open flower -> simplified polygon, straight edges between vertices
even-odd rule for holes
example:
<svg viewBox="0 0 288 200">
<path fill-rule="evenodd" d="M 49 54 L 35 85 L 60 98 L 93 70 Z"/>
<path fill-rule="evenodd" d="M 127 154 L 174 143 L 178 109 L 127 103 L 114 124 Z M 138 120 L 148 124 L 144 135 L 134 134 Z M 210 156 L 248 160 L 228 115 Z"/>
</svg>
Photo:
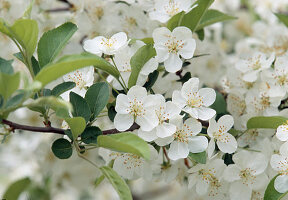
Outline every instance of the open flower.
<svg viewBox="0 0 288 200">
<path fill-rule="evenodd" d="M 184 11 L 186 12 L 191 8 L 192 2 L 191 0 L 156 0 L 155 3 L 153 11 L 152 10 L 149 14 L 149 17 L 153 20 L 157 20 L 163 23 L 167 22 L 171 17 L 182 11 Z"/>
<path fill-rule="evenodd" d="M 192 78 L 188 80 L 188 81 L 184 83 L 182 88 L 181 91 L 174 91 L 172 97 L 172 102 L 179 106 L 182 110 L 188 113 L 194 118 L 196 119 L 207 120 L 211 119 L 216 113 L 216 111 L 212 109 L 207 107 L 213 104 L 216 98 L 216 94 L 214 90 L 210 88 L 202 88 L 198 91 L 199 83 L 199 79 L 197 78 Z"/>
<path fill-rule="evenodd" d="M 284 193 L 288 191 L 288 142 L 285 142 L 280 148 L 280 154 L 281 155 L 277 154 L 272 155 L 270 162 L 270 164 L 274 170 L 278 172 L 280 175 L 276 177 L 274 184 L 275 189 L 279 192 L 282 193 Z"/>
<path fill-rule="evenodd" d="M 169 123 L 169 120 L 174 117 L 178 115 L 179 115 L 181 110 L 174 104 L 170 101 L 169 102 L 165 102 L 165 98 L 161 95 L 157 94 L 155 100 L 159 101 L 156 107 L 156 114 L 159 120 L 159 123 L 153 130 L 149 131 L 144 131 L 140 129 L 138 132 L 138 136 L 142 138 L 146 141 L 152 141 L 158 138 L 164 138 L 170 136 L 174 134 L 176 130 L 176 126 L 173 124 Z"/>
<path fill-rule="evenodd" d="M 192 33 L 190 29 L 186 27 L 179 27 L 175 28 L 172 32 L 166 27 L 162 27 L 154 30 L 153 32 L 154 46 L 157 54 L 156 59 L 160 62 L 164 62 L 165 69 L 169 72 L 173 73 L 180 70 L 182 66 L 182 61 L 179 56 L 184 57 L 182 58 L 188 59 L 192 58 L 196 47 L 196 42 L 192 37 Z"/>
<path fill-rule="evenodd" d="M 172 160 L 177 160 L 182 158 L 186 158 L 189 154 L 189 152 L 196 153 L 202 152 L 205 151 L 208 145 L 208 141 L 206 137 L 204 136 L 197 136 L 197 134 L 201 132 L 202 126 L 200 122 L 199 122 L 195 119 L 191 118 L 187 119 L 183 124 L 183 118 L 179 116 L 172 119 L 170 123 L 174 124 L 177 127 L 175 132 L 172 136 L 164 138 L 159 138 L 154 141 L 160 146 L 164 146 L 170 143 L 170 147 L 168 153 L 168 157 Z"/>
<path fill-rule="evenodd" d="M 229 133 L 228 132 L 232 127 L 234 123 L 233 117 L 230 115 L 224 115 L 219 119 L 217 123 L 216 123 L 215 119 L 211 119 L 209 122 L 209 126 L 207 130 L 208 135 L 212 138 L 211 139 L 209 145 L 214 146 L 215 146 L 215 144 L 214 140 L 216 140 L 217 145 L 220 150 L 225 153 L 232 153 L 236 151 L 237 147 L 237 142 L 234 136 L 233 136 Z"/>
<path fill-rule="evenodd" d="M 90 66 L 92 67 L 87 67 L 79 69 L 75 71 L 69 73 L 63 76 L 64 81 L 67 82 L 73 82 L 77 85 L 72 89 L 71 90 L 64 92 L 66 93 L 61 94 L 61 96 L 64 100 L 69 101 L 69 93 L 72 91 L 83 97 L 84 97 L 86 92 L 86 88 L 84 87 L 88 87 L 92 85 L 94 80 L 94 67 Z"/>
<path fill-rule="evenodd" d="M 269 180 L 267 176 L 264 172 L 267 166 L 267 161 L 264 155 L 260 153 L 254 152 L 242 151 L 233 155 L 233 160 L 235 164 L 228 165 L 228 166 L 224 172 L 224 179 L 229 182 L 231 182 L 230 191 L 230 198 L 234 200 L 238 199 L 243 200 L 250 199 L 252 194 L 252 190 L 259 190 L 266 187 Z"/>
<path fill-rule="evenodd" d="M 114 124 L 116 129 L 120 131 L 124 131 L 130 128 L 134 121 L 138 124 L 143 131 L 150 131 L 158 125 L 159 120 L 155 112 L 155 106 L 157 105 L 157 101 L 155 101 L 155 95 L 147 95 L 147 92 L 145 88 L 140 86 L 134 86 L 128 91 L 127 95 L 121 94 L 117 96 L 115 109 L 117 113 L 114 119 Z"/>
<path fill-rule="evenodd" d="M 268 59 L 265 54 L 257 52 L 250 58 L 246 60 L 241 60 L 236 64 L 235 68 L 243 73 L 243 80 L 249 82 L 254 82 L 257 80 L 259 72 L 270 67 L 273 62 L 275 58 L 275 56 L 273 53 Z"/>
<path fill-rule="evenodd" d="M 277 138 L 282 141 L 287 141 L 288 139 L 288 120 L 287 122 L 281 125 L 277 128 L 276 135 Z"/>
<path fill-rule="evenodd" d="M 85 51 L 95 54 L 100 56 L 102 53 L 109 55 L 113 55 L 118 51 L 128 45 L 126 33 L 122 32 L 120 32 L 115 34 L 110 38 L 108 38 L 108 39 L 102 36 L 95 37 L 95 38 L 90 40 L 86 40 L 84 43 L 84 47 L 83 47 Z"/>
</svg>

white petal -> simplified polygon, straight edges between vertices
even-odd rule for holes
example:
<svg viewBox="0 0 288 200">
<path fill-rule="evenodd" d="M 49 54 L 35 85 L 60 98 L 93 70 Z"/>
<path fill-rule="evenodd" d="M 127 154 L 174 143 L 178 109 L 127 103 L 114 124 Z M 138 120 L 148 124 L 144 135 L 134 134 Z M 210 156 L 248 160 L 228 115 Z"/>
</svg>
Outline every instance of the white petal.
<svg viewBox="0 0 288 200">
<path fill-rule="evenodd" d="M 172 102 L 176 104 L 178 107 L 182 109 L 186 104 L 186 101 L 183 97 L 180 91 L 177 90 L 173 92 L 172 97 Z"/>
<path fill-rule="evenodd" d="M 209 184 L 205 181 L 201 179 L 196 183 L 196 191 L 198 195 L 202 196 L 204 195 L 208 192 Z"/>
<path fill-rule="evenodd" d="M 234 120 L 232 116 L 230 115 L 225 115 L 221 117 L 218 121 L 218 126 L 224 126 L 225 128 L 224 132 L 226 132 L 231 129 L 234 123 Z"/>
<path fill-rule="evenodd" d="M 186 82 L 184 83 L 182 87 L 181 92 L 184 98 L 185 97 L 186 97 L 192 93 L 194 93 L 198 91 L 199 83 L 199 79 L 194 77 L 192 78 L 191 78 Z"/>
<path fill-rule="evenodd" d="M 183 158 L 187 158 L 187 157 L 189 153 L 188 144 L 186 143 L 181 142 L 177 141 L 173 141 L 170 145 L 170 147 L 168 153 L 168 157 L 172 160 L 177 160 Z"/>
<path fill-rule="evenodd" d="M 115 109 L 117 113 L 122 114 L 128 114 L 130 110 L 129 106 L 130 108 L 129 100 L 127 96 L 123 94 L 119 94 L 116 99 L 116 104 Z"/>
<path fill-rule="evenodd" d="M 279 140 L 283 141 L 287 141 L 288 139 L 288 125 L 280 125 L 277 129 L 276 136 Z"/>
<path fill-rule="evenodd" d="M 144 131 L 140 129 L 138 131 L 138 136 L 144 140 L 148 142 L 150 142 L 156 139 L 157 139 L 156 131 L 155 127 L 153 130 L 149 131 Z"/>
<path fill-rule="evenodd" d="M 231 164 L 229 165 L 228 165 L 224 172 L 223 176 L 225 180 L 229 182 L 233 182 L 237 180 L 239 180 L 242 178 L 239 176 L 241 169 L 235 164 Z"/>
<path fill-rule="evenodd" d="M 152 37 L 153 35 L 153 39 L 155 44 L 159 43 L 164 44 L 166 42 L 167 42 L 171 35 L 171 33 L 169 29 L 165 27 L 159 27 L 161 28 L 156 28 L 153 32 Z"/>
<path fill-rule="evenodd" d="M 168 59 L 164 61 L 164 66 L 166 70 L 167 71 L 171 73 L 174 73 L 180 70 L 182 67 L 183 62 L 182 61 L 179 56 L 179 55 L 172 53 L 170 53 Z"/>
<path fill-rule="evenodd" d="M 216 93 L 214 89 L 210 88 L 201 88 L 199 91 L 199 96 L 203 97 L 203 102 L 204 106 L 208 106 L 207 107 L 211 105 L 215 102 L 216 98 Z"/>
<path fill-rule="evenodd" d="M 158 63 L 155 58 L 151 58 L 143 67 L 141 70 L 141 74 L 146 75 L 148 75 L 152 72 L 157 69 L 158 65 Z"/>
<path fill-rule="evenodd" d="M 180 114 L 181 110 L 177 105 L 172 102 L 170 102 L 170 101 L 166 103 L 166 108 L 164 116 L 169 119 L 170 119 Z"/>
<path fill-rule="evenodd" d="M 194 54 L 196 47 L 196 42 L 195 40 L 191 38 L 192 39 L 188 39 L 185 43 L 182 49 L 179 50 L 179 53 L 183 58 L 188 59 L 192 58 Z"/>
<path fill-rule="evenodd" d="M 165 122 L 164 123 L 159 125 L 159 126 L 156 127 L 156 132 L 158 137 L 163 138 L 173 135 L 176 131 L 176 126 L 172 124 L 169 124 Z"/>
<path fill-rule="evenodd" d="M 117 113 L 114 119 L 114 125 L 116 129 L 120 131 L 124 131 L 130 128 L 132 125 L 134 121 L 133 116 L 128 114 L 119 114 Z"/>
<path fill-rule="evenodd" d="M 281 175 L 279 176 L 275 179 L 274 186 L 277 191 L 281 193 L 284 193 L 288 191 L 288 176 L 286 175 Z"/>
<path fill-rule="evenodd" d="M 168 136 L 170 137 L 163 138 L 159 138 L 154 141 L 158 146 L 165 146 L 171 143 L 174 139 L 174 137 L 172 136 Z"/>
<path fill-rule="evenodd" d="M 281 155 L 275 154 L 271 156 L 270 164 L 272 168 L 276 171 L 286 170 L 286 169 L 288 165 L 287 157 Z"/>
<path fill-rule="evenodd" d="M 154 47 L 156 51 L 156 57 L 155 57 L 158 63 L 159 62 L 163 62 L 168 59 L 169 55 L 168 48 L 166 46 L 158 44 L 155 44 Z"/>
<path fill-rule="evenodd" d="M 134 85 L 136 86 L 131 87 L 127 94 L 128 98 L 132 100 L 135 98 L 138 99 L 142 99 L 147 96 L 147 92 L 145 88 L 140 86 Z"/>
<path fill-rule="evenodd" d="M 140 125 L 140 128 L 144 131 L 150 131 L 158 125 L 159 121 L 158 117 L 157 116 L 154 111 L 146 110 L 146 111 L 145 115 L 139 116 L 137 116 L 136 121 L 136 123 Z"/>
<path fill-rule="evenodd" d="M 124 162 L 123 158 L 119 157 L 117 158 L 116 158 L 113 165 L 113 169 L 119 174 L 123 177 L 128 179 L 132 179 L 132 177 L 133 179 L 134 169 L 130 170 L 132 169 L 127 168 L 127 164 L 124 164 Z"/>
<path fill-rule="evenodd" d="M 261 174 L 257 176 L 256 177 L 253 181 L 253 184 L 251 186 L 252 188 L 250 189 L 257 190 L 265 189 L 265 186 L 266 188 L 269 182 L 268 176 L 264 173 Z"/>
<path fill-rule="evenodd" d="M 186 120 L 184 124 L 184 127 L 183 128 L 185 132 L 191 134 L 195 136 L 196 135 L 202 130 L 202 126 L 201 122 L 200 122 L 197 120 L 193 118 L 190 118 Z"/>
<path fill-rule="evenodd" d="M 251 71 L 249 72 L 248 72 L 243 75 L 243 80 L 247 82 L 253 82 L 257 80 L 258 76 L 258 71 Z"/>
<path fill-rule="evenodd" d="M 128 44 L 127 41 L 127 37 L 126 33 L 122 32 L 121 32 L 114 34 L 111 38 L 111 40 L 115 40 L 116 41 L 113 46 L 113 48 L 116 50 L 120 50 L 118 49 L 123 48 Z"/>
<path fill-rule="evenodd" d="M 214 137 L 213 134 L 215 131 L 218 131 L 218 125 L 215 120 L 214 118 L 213 118 L 209 120 L 209 126 L 207 130 L 207 134 L 212 138 Z"/>
<path fill-rule="evenodd" d="M 249 187 L 245 185 L 238 181 L 233 183 L 232 183 L 229 190 L 230 198 L 232 200 L 249 200 L 251 199 L 252 191 Z"/>
<path fill-rule="evenodd" d="M 208 139 L 204 136 L 193 136 L 188 139 L 188 144 L 190 152 L 194 153 L 198 153 L 202 152 L 206 150 L 208 145 Z"/>
<path fill-rule="evenodd" d="M 198 108 L 192 108 L 187 106 L 182 109 L 182 110 L 187 113 L 191 115 L 190 116 L 196 119 L 200 118 L 199 117 L 198 112 Z"/>
<path fill-rule="evenodd" d="M 197 108 L 198 114 L 198 118 L 205 121 L 211 119 L 216 113 L 216 111 L 215 110 L 210 108 L 200 107 L 201 108 Z"/>
<path fill-rule="evenodd" d="M 280 154 L 284 156 L 288 156 L 288 141 L 286 142 L 280 146 L 280 151 L 279 149 Z"/>
<path fill-rule="evenodd" d="M 95 54 L 99 56 L 103 53 L 102 52 L 100 48 L 99 50 L 99 40 L 100 40 L 105 37 L 99 36 L 101 37 L 97 37 L 91 40 L 88 40 L 84 41 L 84 47 L 83 45 L 84 50 L 93 54 Z"/>
<path fill-rule="evenodd" d="M 214 139 L 211 139 L 209 142 L 207 150 L 207 155 L 209 159 L 213 156 L 215 148 L 215 143 Z"/>
<path fill-rule="evenodd" d="M 176 27 L 172 32 L 172 35 L 176 37 L 178 40 L 182 40 L 191 39 L 192 37 L 192 31 L 188 28 L 184 26 L 178 26 L 180 27 Z"/>
<path fill-rule="evenodd" d="M 222 136 L 226 138 L 225 140 L 227 141 L 223 142 L 222 142 L 218 140 L 217 141 L 217 145 L 222 152 L 225 153 L 230 153 L 230 154 L 235 152 L 237 148 L 237 142 L 235 138 L 235 137 L 228 133 L 227 133 Z"/>
</svg>

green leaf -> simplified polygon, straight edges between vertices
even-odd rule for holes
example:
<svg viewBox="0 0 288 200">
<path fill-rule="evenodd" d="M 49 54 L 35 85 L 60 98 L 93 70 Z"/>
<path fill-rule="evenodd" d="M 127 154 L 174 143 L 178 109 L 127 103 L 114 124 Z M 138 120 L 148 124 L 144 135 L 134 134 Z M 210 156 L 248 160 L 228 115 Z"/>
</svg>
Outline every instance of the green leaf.
<svg viewBox="0 0 288 200">
<path fill-rule="evenodd" d="M 81 68 L 93 65 L 94 67 L 105 71 L 113 76 L 117 78 L 119 77 L 119 72 L 108 62 L 104 59 L 98 56 L 86 53 L 82 53 L 84 54 L 69 55 L 62 58 L 55 63 L 46 65 L 37 75 L 34 79 L 41 82 L 43 87 L 47 84 L 70 72 L 74 71 Z"/>
<path fill-rule="evenodd" d="M 122 133 L 121 133 L 110 135 L 104 135 L 98 136 L 98 146 L 110 149 L 116 151 L 130 153 L 140 156 L 148 160 L 149 160 L 150 156 L 150 150 L 148 145 L 144 140 L 140 138 L 136 135 L 132 133 L 126 132 Z"/>
<path fill-rule="evenodd" d="M 35 76 L 40 70 L 40 67 L 38 62 L 36 58 L 33 56 L 32 55 L 31 61 L 32 65 L 32 69 Z M 20 60 L 22 63 L 26 65 L 25 61 L 21 52 L 20 52 L 13 54 L 16 58 Z"/>
<path fill-rule="evenodd" d="M 159 73 L 156 69 L 154 72 L 149 74 L 148 77 L 148 81 L 144 84 L 143 88 L 144 86 L 148 92 L 153 86 L 157 80 L 157 79 L 159 75 Z"/>
<path fill-rule="evenodd" d="M 91 112 L 87 102 L 86 101 L 86 100 L 79 95 L 73 92 L 70 92 L 69 97 L 70 95 L 70 102 L 72 105 L 73 106 L 73 110 L 72 115 L 75 117 L 83 117 L 87 123 L 89 121 L 91 114 Z"/>
<path fill-rule="evenodd" d="M 0 93 L 3 97 L 5 101 L 7 99 L 18 89 L 20 82 L 20 73 L 17 73 L 12 75 L 1 73 L 0 74 Z"/>
<path fill-rule="evenodd" d="M 181 26 L 185 26 L 191 29 L 192 33 L 193 32 L 198 29 L 197 28 L 200 23 L 201 20 L 205 14 L 210 5 L 215 1 L 213 0 L 199 0 L 194 4 L 197 4 L 197 6 L 191 10 L 191 11 L 184 15 L 180 24 Z"/>
<path fill-rule="evenodd" d="M 226 14 L 216 10 L 212 9 L 211 10 L 207 10 L 207 11 L 203 17 L 202 18 L 196 29 L 196 31 L 198 31 L 202 29 L 207 26 L 211 25 L 215 23 L 224 21 L 237 19 L 237 18 Z"/>
<path fill-rule="evenodd" d="M 56 86 L 52 89 L 51 94 L 54 96 L 58 96 L 67 91 L 72 89 L 77 85 L 73 82 L 64 82 Z"/>
<path fill-rule="evenodd" d="M 197 31 L 196 32 L 198 36 L 199 40 L 203 41 L 205 37 L 205 34 L 204 29 L 201 29 Z"/>
<path fill-rule="evenodd" d="M 207 158 L 206 153 L 204 150 L 204 152 L 196 153 L 189 153 L 189 157 L 193 160 L 197 162 L 197 163 L 206 164 L 206 156 Z"/>
<path fill-rule="evenodd" d="M 61 138 L 53 142 L 53 143 L 51 148 L 53 153 L 57 158 L 62 159 L 67 159 L 72 156 L 73 151 L 71 143 L 68 140 Z"/>
<path fill-rule="evenodd" d="M 9 75 L 13 74 L 14 71 L 12 66 L 13 60 L 6 60 L 2 58 L 0 58 L 0 72 L 7 74 L 11 74 Z"/>
<path fill-rule="evenodd" d="M 19 93 L 12 97 L 8 99 L 6 105 L 5 103 L 5 108 L 15 107 L 20 104 L 23 100 L 25 96 L 25 93 L 22 91 L 19 92 Z"/>
<path fill-rule="evenodd" d="M 219 114 L 226 114 L 227 112 L 227 104 L 223 96 L 220 92 L 216 91 L 216 99 L 215 101 L 210 107 L 216 111 L 218 115 Z"/>
<path fill-rule="evenodd" d="M 58 27 L 43 34 L 40 40 L 39 40 L 37 52 L 38 54 L 39 63 L 41 67 L 41 68 L 49 63 L 52 63 L 53 61 L 63 48 L 64 48 L 68 41 L 77 30 L 77 26 L 71 22 L 67 22 Z"/>
<path fill-rule="evenodd" d="M 264 200 L 279 200 L 281 199 L 288 194 L 288 192 L 284 193 L 280 193 L 275 189 L 274 185 L 275 179 L 280 175 L 276 175 L 270 182 L 267 187 L 265 191 L 264 198 Z"/>
<path fill-rule="evenodd" d="M 286 27 L 288 27 L 288 15 L 278 13 L 278 15 L 276 12 L 275 14 L 280 21 L 285 24 Z"/>
<path fill-rule="evenodd" d="M 3 199 L 12 200 L 17 200 L 21 194 L 23 192 L 30 186 L 31 182 L 31 181 L 28 177 L 19 180 L 11 184 L 6 190 L 3 196 Z"/>
<path fill-rule="evenodd" d="M 170 18 L 170 19 L 167 23 L 167 28 L 171 31 L 175 30 L 173 29 L 179 26 L 179 23 L 181 23 L 182 19 L 185 14 L 185 12 L 183 11 L 179 13 Z"/>
<path fill-rule="evenodd" d="M 128 85 L 129 89 L 130 88 L 136 84 L 138 77 L 139 74 L 142 68 L 152 57 L 156 56 L 156 52 L 152 44 L 148 44 L 138 49 L 137 51 L 132 57 L 130 61 L 131 69 L 131 74 L 129 78 Z"/>
<path fill-rule="evenodd" d="M 69 112 L 73 111 L 72 110 L 72 105 L 68 102 L 56 97 L 52 96 L 47 96 L 49 97 L 41 97 L 30 103 L 26 105 L 29 109 L 38 112 L 43 113 L 47 112 L 45 111 L 50 108 L 55 111 L 57 116 L 60 117 L 64 118 L 69 117 Z"/>
<path fill-rule="evenodd" d="M 38 25 L 36 21 L 35 20 L 27 19 L 19 19 L 15 21 L 15 23 L 11 26 L 6 25 L 8 24 L 2 23 L 3 26 L 0 25 L 0 31 L 5 34 L 9 36 L 12 40 L 16 40 L 22 47 L 25 51 L 27 55 L 28 58 L 31 58 L 35 50 L 37 44 L 38 36 Z"/>
<path fill-rule="evenodd" d="M 90 108 L 92 115 L 92 119 L 95 119 L 103 109 L 104 109 L 108 102 L 110 93 L 109 92 L 109 88 L 107 83 L 103 82 L 99 82 L 94 84 L 90 87 L 89 88 L 86 93 L 85 98 Z"/>
<path fill-rule="evenodd" d="M 100 135 L 102 135 L 102 131 L 97 127 L 87 127 L 81 135 L 81 140 L 86 144 L 90 144 L 92 143 L 97 144 L 97 137 Z"/>
<path fill-rule="evenodd" d="M 107 178 L 118 194 L 121 200 L 132 200 L 132 195 L 130 190 L 128 186 L 124 180 L 111 168 L 107 166 L 104 166 L 100 168 L 100 169 L 103 175 Z"/>
<path fill-rule="evenodd" d="M 140 40 L 142 41 L 146 44 L 154 44 L 154 42 L 153 38 L 149 37 L 148 38 L 144 38 Z"/>
<path fill-rule="evenodd" d="M 76 138 L 85 130 L 86 124 L 85 119 L 82 117 L 76 117 L 72 118 L 66 118 L 65 120 L 68 124 L 70 128 L 74 139 L 78 139 Z"/>
<path fill-rule="evenodd" d="M 273 129 L 277 129 L 278 127 L 279 126 L 287 122 L 288 118 L 280 116 L 275 116 L 269 117 L 259 116 L 257 117 L 253 117 L 248 120 L 247 125 L 247 129 L 264 128 Z"/>
</svg>

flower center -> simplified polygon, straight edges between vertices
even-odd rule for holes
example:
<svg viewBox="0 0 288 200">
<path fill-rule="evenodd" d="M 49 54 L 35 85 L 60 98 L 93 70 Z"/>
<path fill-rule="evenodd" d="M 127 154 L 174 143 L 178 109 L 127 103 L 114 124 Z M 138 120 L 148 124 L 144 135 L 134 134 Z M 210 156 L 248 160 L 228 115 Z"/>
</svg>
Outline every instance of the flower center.
<svg viewBox="0 0 288 200">
<path fill-rule="evenodd" d="M 132 154 L 124 154 L 125 155 L 122 155 L 123 160 L 124 158 L 124 162 L 123 162 L 127 169 L 131 169 L 133 168 L 140 167 L 142 163 L 142 161 L 140 157 L 136 155 Z"/>
<path fill-rule="evenodd" d="M 129 102 L 130 106 L 129 105 L 130 111 L 128 112 L 136 118 L 138 116 L 143 116 L 145 114 L 146 110 L 146 108 L 145 110 L 143 104 L 140 100 L 139 102 L 135 97 L 133 100 Z"/>
<path fill-rule="evenodd" d="M 242 180 L 242 183 L 246 185 L 255 183 L 256 176 L 254 175 L 253 174 L 257 171 L 250 169 L 252 168 L 247 168 L 245 169 L 240 171 L 239 175 Z"/>
<path fill-rule="evenodd" d="M 188 143 L 188 138 L 189 134 L 187 133 L 182 129 L 179 130 L 178 127 L 177 129 L 173 136 L 175 140 L 180 141 L 178 142 Z"/>
<path fill-rule="evenodd" d="M 160 106 L 158 110 L 155 111 L 157 116 L 159 120 L 159 124 L 163 124 L 167 119 L 168 121 L 168 118 L 169 114 L 166 114 L 165 109 L 163 106 Z"/>
<path fill-rule="evenodd" d="M 178 13 L 179 13 L 180 9 L 179 8 L 179 3 L 175 2 L 173 1 L 175 0 L 170 0 L 168 5 L 164 6 L 164 9 L 166 13 L 170 16 L 172 16 Z"/>
<path fill-rule="evenodd" d="M 169 54 L 170 53 L 177 54 L 179 50 L 183 48 L 184 44 L 183 40 L 177 40 L 176 37 L 170 36 L 169 35 L 170 39 L 165 43 L 165 45 L 168 49 Z"/>
<path fill-rule="evenodd" d="M 203 104 L 203 97 L 198 95 L 198 93 L 196 92 L 192 93 L 190 93 L 188 94 L 188 98 L 187 102 L 186 102 L 189 107 L 196 108 L 194 107 L 198 108 L 202 106 Z"/>
<path fill-rule="evenodd" d="M 226 127 L 222 125 L 220 125 L 217 131 L 213 132 L 213 137 L 218 141 L 219 141 L 223 143 L 227 143 L 229 142 L 229 138 L 227 134 L 226 136 L 224 135 L 226 132 Z"/>
<path fill-rule="evenodd" d="M 105 46 L 110 49 L 113 47 L 116 42 L 116 39 L 112 38 L 106 39 L 107 38 L 103 38 L 101 44 Z"/>
<path fill-rule="evenodd" d="M 278 173 L 279 171 L 280 175 L 288 175 L 288 158 L 286 157 L 284 161 L 280 161 L 278 162 L 279 166 L 277 168 L 279 169 Z"/>
<path fill-rule="evenodd" d="M 78 88 L 82 89 L 84 88 L 86 83 L 83 79 L 82 77 L 82 73 L 78 70 L 77 70 L 72 74 L 74 75 L 70 75 L 69 73 L 68 77 L 69 79 L 76 83 L 77 87 L 80 87 Z"/>
</svg>

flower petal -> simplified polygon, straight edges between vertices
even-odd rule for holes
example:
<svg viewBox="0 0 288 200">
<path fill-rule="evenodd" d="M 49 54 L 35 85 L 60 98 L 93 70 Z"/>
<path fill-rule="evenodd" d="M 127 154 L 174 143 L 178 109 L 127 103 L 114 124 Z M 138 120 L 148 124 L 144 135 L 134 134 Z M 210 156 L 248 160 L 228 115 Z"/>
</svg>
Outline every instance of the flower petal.
<svg viewBox="0 0 288 200">
<path fill-rule="evenodd" d="M 202 152 L 206 150 L 208 146 L 208 139 L 204 136 L 193 136 L 188 139 L 188 145 L 190 152 L 194 153 L 198 153 Z"/>
<path fill-rule="evenodd" d="M 179 56 L 179 55 L 172 53 L 170 53 L 168 59 L 164 61 L 164 66 L 166 70 L 167 71 L 171 73 L 174 73 L 180 70 L 182 67 L 183 62 L 182 61 Z"/>
<path fill-rule="evenodd" d="M 128 114 L 119 114 L 117 113 L 114 119 L 114 125 L 116 129 L 120 131 L 124 131 L 130 128 L 132 125 L 134 121 L 133 116 Z"/>
<path fill-rule="evenodd" d="M 170 147 L 168 153 L 168 157 L 172 160 L 177 160 L 183 158 L 187 158 L 187 157 L 189 153 L 188 144 L 186 143 L 181 142 L 177 141 L 173 141 L 170 145 Z"/>
</svg>

